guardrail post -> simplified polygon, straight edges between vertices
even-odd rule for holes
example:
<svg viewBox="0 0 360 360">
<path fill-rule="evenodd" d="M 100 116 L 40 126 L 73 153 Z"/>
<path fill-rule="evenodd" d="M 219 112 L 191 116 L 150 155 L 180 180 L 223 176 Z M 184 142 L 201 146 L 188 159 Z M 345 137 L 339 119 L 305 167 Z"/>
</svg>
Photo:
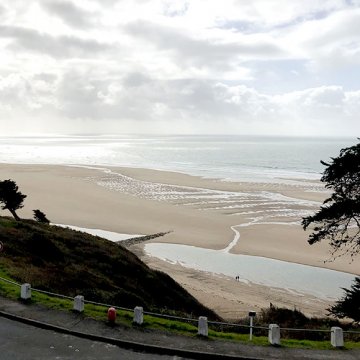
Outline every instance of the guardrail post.
<svg viewBox="0 0 360 360">
<path fill-rule="evenodd" d="M 84 310 L 84 296 L 78 295 L 76 297 L 75 295 L 74 301 L 73 310 L 80 312 L 83 312 Z"/>
<path fill-rule="evenodd" d="M 334 347 L 343 347 L 344 345 L 344 341 L 343 332 L 342 328 L 338 327 L 331 327 L 331 345 Z"/>
<path fill-rule="evenodd" d="M 208 337 L 208 326 L 207 317 L 201 316 L 200 315 L 198 322 L 198 335 L 205 336 L 203 337 Z"/>
<path fill-rule="evenodd" d="M 256 315 L 256 312 L 254 311 L 249 311 L 250 327 L 249 340 L 252 341 L 253 335 L 253 321 Z"/>
<path fill-rule="evenodd" d="M 272 345 L 279 346 L 280 344 L 280 327 L 276 324 L 270 324 L 269 326 L 268 339 L 270 344 Z"/>
<path fill-rule="evenodd" d="M 133 323 L 138 325 L 142 325 L 143 321 L 143 307 L 140 307 L 138 306 L 134 308 L 134 314 Z"/>
<path fill-rule="evenodd" d="M 25 283 L 21 285 L 21 293 L 20 295 L 21 299 L 26 300 L 31 299 L 31 285 L 29 283 Z"/>
</svg>

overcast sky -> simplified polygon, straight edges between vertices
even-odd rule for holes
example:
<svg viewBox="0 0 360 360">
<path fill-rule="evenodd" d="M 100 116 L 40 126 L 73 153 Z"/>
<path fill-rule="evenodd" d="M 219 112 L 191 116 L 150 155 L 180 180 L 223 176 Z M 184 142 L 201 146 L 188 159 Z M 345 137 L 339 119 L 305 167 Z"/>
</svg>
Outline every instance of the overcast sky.
<svg viewBox="0 0 360 360">
<path fill-rule="evenodd" d="M 193 134 L 202 133 L 243 134 L 360 136 L 360 1 L 354 0 L 76 0 L 0 0 L 0 115 L 1 135 L 40 133 L 172 133 Z"/>
</svg>

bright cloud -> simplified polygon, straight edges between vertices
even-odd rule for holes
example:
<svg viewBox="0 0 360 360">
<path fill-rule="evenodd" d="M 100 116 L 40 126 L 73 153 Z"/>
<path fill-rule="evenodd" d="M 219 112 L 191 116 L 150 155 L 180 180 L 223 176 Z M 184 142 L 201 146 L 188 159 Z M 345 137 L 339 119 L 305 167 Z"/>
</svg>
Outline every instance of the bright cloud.
<svg viewBox="0 0 360 360">
<path fill-rule="evenodd" d="M 215 0 L 120 0 L 41 0 L 26 2 L 19 0 L 4 0 L 0 6 L 0 46 L 2 55 L 0 59 L 0 124 L 3 132 L 14 133 L 20 128 L 25 132 L 135 132 L 139 130 L 152 132 L 288 134 L 295 135 L 352 135 L 359 132 L 360 74 L 360 3 L 348 0 L 256 1 L 227 0 L 220 3 Z"/>
</svg>

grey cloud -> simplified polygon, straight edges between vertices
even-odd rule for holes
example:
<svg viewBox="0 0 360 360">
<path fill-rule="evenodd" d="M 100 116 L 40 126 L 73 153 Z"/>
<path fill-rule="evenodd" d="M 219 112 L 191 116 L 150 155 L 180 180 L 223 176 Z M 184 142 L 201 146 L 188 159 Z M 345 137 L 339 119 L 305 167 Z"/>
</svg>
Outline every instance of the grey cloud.
<svg viewBox="0 0 360 360">
<path fill-rule="evenodd" d="M 270 100 L 277 106 L 277 112 L 282 116 L 284 116 L 290 119 L 296 117 L 310 121 L 315 121 L 324 122 L 331 121 L 340 123 L 358 116 L 355 112 L 351 112 L 348 100 L 348 95 L 340 86 L 323 86 L 315 88 L 311 88 L 300 91 L 296 91 L 281 95 L 275 96 Z"/>
<path fill-rule="evenodd" d="M 0 107 L 2 104 L 8 107 L 17 104 L 17 103 L 24 104 L 23 99 L 24 101 L 24 94 L 28 93 L 30 89 L 30 84 L 24 78 L 14 77 L 8 78 L 0 78 Z"/>
<path fill-rule="evenodd" d="M 189 6 L 190 6 L 188 1 L 185 1 L 185 2 L 181 4 L 177 3 L 172 0 L 170 0 L 170 1 L 164 4 L 164 14 L 167 16 L 172 17 L 183 16 L 188 10 Z"/>
<path fill-rule="evenodd" d="M 95 80 L 91 80 L 89 74 L 85 73 L 82 74 L 72 71 L 63 75 L 58 87 L 57 91 L 57 95 L 63 102 L 65 107 L 70 104 L 74 103 L 82 107 L 86 107 L 87 104 L 95 104 L 98 102 L 97 93 L 102 88 Z"/>
<path fill-rule="evenodd" d="M 51 79 L 48 74 L 38 74 L 31 76 L 22 76 L 18 74 L 11 74 L 0 78 L 0 108 L 4 111 L 13 111 L 26 113 L 45 110 L 43 108 L 53 108 L 57 104 L 56 99 L 54 96 L 54 90 L 56 86 L 56 78 Z"/>
<path fill-rule="evenodd" d="M 346 17 L 344 16 L 341 20 L 336 23 L 323 23 L 319 22 L 320 29 L 318 34 L 314 34 L 314 37 L 307 42 L 316 48 L 319 47 L 326 47 L 330 44 L 339 43 L 348 44 L 351 48 L 359 44 L 360 20 L 360 10 L 354 10 L 356 11 L 348 12 Z"/>
<path fill-rule="evenodd" d="M 57 92 L 58 101 L 62 105 L 61 112 L 69 118 L 113 119 L 117 120 L 128 119 L 139 121 L 159 121 L 158 106 L 166 110 L 167 117 L 162 120 L 175 119 L 180 117 L 206 119 L 216 119 L 224 117 L 236 118 L 250 110 L 246 106 L 246 98 L 241 105 L 229 101 L 228 97 L 221 94 L 222 90 L 210 81 L 192 79 L 178 80 L 157 80 L 135 73 L 116 81 L 112 80 L 101 80 L 97 79 L 91 80 L 91 74 L 71 72 L 64 76 L 59 85 Z"/>
<path fill-rule="evenodd" d="M 225 124 L 229 124 L 236 129 L 259 124 L 273 128 L 282 123 L 285 129 L 292 129 L 292 121 L 297 122 L 300 116 L 304 128 L 311 128 L 316 120 L 321 124 L 330 121 L 337 126 L 341 118 L 341 124 L 357 124 L 359 109 L 360 92 L 346 92 L 340 87 L 323 87 L 308 89 L 298 92 L 270 96 L 243 85 L 232 86 L 208 80 L 189 79 L 177 80 L 164 80 L 152 79 L 137 72 L 125 77 L 120 77 L 118 73 L 110 73 L 104 78 L 95 73 L 84 71 L 70 71 L 61 76 L 54 78 L 51 73 L 35 74 L 31 77 L 11 76 L 0 80 L 0 119 L 14 109 L 22 114 L 31 114 L 45 119 L 48 114 L 52 114 L 56 118 L 66 120 L 71 130 L 71 121 L 75 119 L 84 120 L 83 124 L 91 131 L 91 126 L 105 127 L 111 122 L 121 128 L 122 124 L 131 122 L 134 129 L 139 126 L 156 126 L 161 123 L 180 125 L 196 123 L 203 130 L 211 130 L 222 129 Z"/>
<path fill-rule="evenodd" d="M 40 33 L 36 30 L 13 26 L 0 26 L 0 37 L 14 39 L 14 43 L 8 46 L 11 48 L 19 49 L 26 49 L 35 52 L 49 55 L 56 58 L 79 57 L 86 57 L 96 55 L 111 48 L 109 45 L 100 43 L 94 40 L 82 39 L 70 36 L 62 36 L 54 37 L 46 34 Z"/>
<path fill-rule="evenodd" d="M 69 118 L 106 119 L 124 119 L 129 118 L 135 120 L 146 118 L 146 114 L 150 114 L 149 103 L 152 101 L 143 96 L 146 88 L 140 90 L 140 83 L 133 82 L 133 87 L 129 87 L 125 90 L 116 92 L 112 95 L 112 88 L 117 88 L 122 89 L 124 81 L 128 83 L 133 80 L 128 78 L 122 81 L 92 79 L 91 74 L 72 71 L 64 75 L 59 84 L 57 91 L 57 97 L 62 105 L 61 112 Z M 111 105 L 105 102 L 111 97 Z"/>
<path fill-rule="evenodd" d="M 239 62 L 239 59 L 246 58 L 267 56 L 267 58 L 284 56 L 284 52 L 274 44 L 263 42 L 245 44 L 237 43 L 225 43 L 211 42 L 208 40 L 203 40 L 193 39 L 175 30 L 167 28 L 148 22 L 134 22 L 126 26 L 125 29 L 131 36 L 139 37 L 152 43 L 160 49 L 173 51 L 180 61 L 189 61 L 199 66 L 218 65 L 225 66 L 233 61 Z"/>
<path fill-rule="evenodd" d="M 123 83 L 125 84 L 123 85 L 130 87 L 134 87 L 141 86 L 141 85 L 149 83 L 151 80 L 149 77 L 141 73 L 133 72 L 134 73 L 129 73 L 125 78 Z"/>
<path fill-rule="evenodd" d="M 40 74 L 36 74 L 33 76 L 34 80 L 40 80 L 45 82 L 52 83 L 57 79 L 57 76 L 53 74 L 49 73 L 38 73 Z"/>
<path fill-rule="evenodd" d="M 46 9 L 48 13 L 55 15 L 61 18 L 63 22 L 73 27 L 82 28 L 87 28 L 92 26 L 92 18 L 94 14 L 90 12 L 80 8 L 73 3 L 69 1 L 63 1 L 56 0 L 52 1 L 44 1 L 40 4 Z"/>
<path fill-rule="evenodd" d="M 203 123 L 205 128 L 212 129 L 222 123 L 232 123 L 238 126 L 265 122 L 276 127 L 279 122 L 283 122 L 291 127 L 291 122 L 300 116 L 304 125 L 311 127 L 313 121 L 318 121 L 326 119 L 335 123 L 340 119 L 345 122 L 353 122 L 358 113 L 358 106 L 354 107 L 359 95 L 344 95 L 343 90 L 335 87 L 323 87 L 276 96 L 272 96 L 260 93 L 255 90 L 243 85 L 231 86 L 209 80 L 190 79 L 174 80 L 162 80 L 147 78 L 138 74 L 113 81 L 109 75 L 106 80 L 91 80 L 90 74 L 69 73 L 62 81 L 57 94 L 58 103 L 62 104 L 61 115 L 71 118 L 91 119 L 101 121 L 112 120 L 121 123 L 128 120 L 156 125 L 163 120 L 168 123 L 180 121 Z"/>
</svg>

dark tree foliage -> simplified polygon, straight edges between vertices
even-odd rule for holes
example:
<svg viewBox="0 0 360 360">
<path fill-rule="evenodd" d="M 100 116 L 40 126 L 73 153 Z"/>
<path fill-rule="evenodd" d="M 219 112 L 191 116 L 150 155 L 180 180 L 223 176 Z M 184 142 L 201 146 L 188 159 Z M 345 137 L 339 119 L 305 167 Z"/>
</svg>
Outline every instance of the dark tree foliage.
<svg viewBox="0 0 360 360">
<path fill-rule="evenodd" d="M 355 322 L 360 323 L 360 277 L 356 277 L 350 289 L 342 288 L 345 292 L 344 297 L 337 301 L 333 306 L 328 309 L 329 313 L 339 318 L 345 318 L 345 317 L 353 319 Z"/>
<path fill-rule="evenodd" d="M 342 149 L 339 156 L 331 159 L 330 163 L 320 162 L 328 168 L 326 168 L 321 179 L 322 182 L 326 183 L 325 187 L 333 191 L 332 195 L 324 201 L 318 212 L 314 215 L 303 218 L 302 223 L 304 230 L 312 224 L 314 225 L 313 232 L 309 237 L 308 242 L 313 244 L 322 240 L 328 240 L 333 250 L 333 254 L 337 253 L 338 257 L 344 254 L 349 254 L 353 256 L 360 253 L 360 151 L 360 143 L 351 147 Z"/>
<path fill-rule="evenodd" d="M 19 216 L 18 216 L 15 211 L 23 207 L 23 202 L 26 197 L 27 196 L 18 191 L 18 187 L 13 180 L 7 179 L 9 180 L 0 181 L 0 203 L 2 203 L 2 209 L 4 210 L 6 209 L 10 211 L 14 218 L 18 221 L 20 220 Z"/>
<path fill-rule="evenodd" d="M 45 213 L 38 209 L 34 210 L 33 211 L 34 215 L 34 219 L 39 222 L 49 224 L 50 222 L 47 218 Z"/>
</svg>

